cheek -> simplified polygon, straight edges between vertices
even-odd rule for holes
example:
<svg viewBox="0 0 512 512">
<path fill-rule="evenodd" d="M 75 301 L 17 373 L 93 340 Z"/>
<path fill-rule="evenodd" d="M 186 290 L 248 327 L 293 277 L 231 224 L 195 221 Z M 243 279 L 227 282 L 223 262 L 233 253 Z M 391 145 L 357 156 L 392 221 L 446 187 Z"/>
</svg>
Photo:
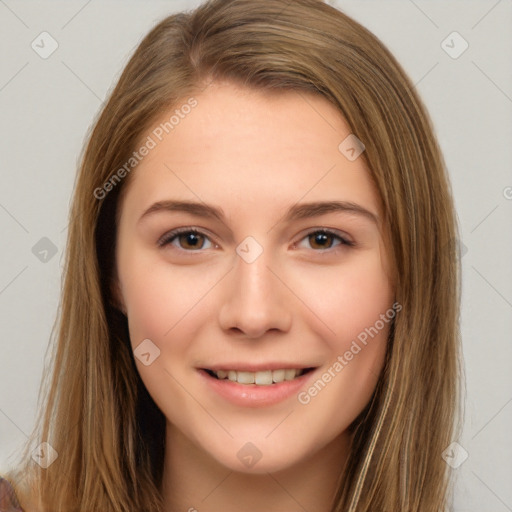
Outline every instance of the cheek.
<svg viewBox="0 0 512 512">
<path fill-rule="evenodd" d="M 382 264 L 379 253 L 368 251 L 364 254 L 357 254 L 345 264 L 335 267 L 325 267 L 314 272 L 303 272 L 297 283 L 301 290 L 300 297 L 307 297 L 307 303 L 323 326 L 322 330 L 324 334 L 323 338 L 327 340 L 339 350 L 345 351 L 351 340 L 356 338 L 362 332 L 374 325 L 391 306 L 393 302 L 393 291 L 390 282 Z"/>
<path fill-rule="evenodd" d="M 302 295 L 309 287 L 308 305 L 315 314 L 311 319 L 330 356 L 318 381 L 303 395 L 301 403 L 315 402 L 316 410 L 322 410 L 326 416 L 325 420 L 339 426 L 340 422 L 350 423 L 363 409 L 372 395 L 384 362 L 390 326 L 395 314 L 393 308 L 393 289 L 381 260 L 379 253 L 369 251 L 336 268 L 326 268 L 314 275 L 306 273 L 302 274 L 303 284 Z"/>
<path fill-rule="evenodd" d="M 171 271 L 168 264 L 164 266 L 161 262 L 149 261 L 142 252 L 136 250 L 123 254 L 119 261 L 119 277 L 123 284 L 123 295 L 127 311 L 130 340 L 135 353 L 135 360 L 138 372 L 146 388 L 159 408 L 169 418 L 174 418 L 175 411 L 187 409 L 187 401 L 179 383 L 188 377 L 186 368 L 182 368 L 179 363 L 187 358 L 187 353 L 190 349 L 190 338 L 194 337 L 194 328 L 198 323 L 189 321 L 195 311 L 193 307 L 205 293 L 199 279 L 190 283 L 190 277 L 179 271 Z M 150 360 L 148 366 L 136 354 L 142 354 L 150 352 Z"/>
<path fill-rule="evenodd" d="M 174 271 L 171 266 L 163 260 L 156 259 L 147 252 L 134 247 L 121 253 L 118 262 L 119 277 L 122 284 L 123 297 L 126 306 L 131 328 L 130 332 L 137 336 L 161 338 L 182 318 L 193 305 L 198 302 L 203 294 L 201 280 L 194 278 L 190 272 L 184 272 L 180 269 Z"/>
<path fill-rule="evenodd" d="M 157 339 L 162 338 L 165 332 L 172 327 L 172 318 L 168 311 L 173 311 L 178 305 L 177 299 L 173 300 L 172 294 L 164 293 L 167 288 L 165 282 L 151 278 L 155 274 L 148 272 L 143 274 L 138 273 L 136 266 L 131 266 L 132 271 L 128 282 L 124 286 L 124 296 L 127 309 L 132 344 L 136 345 L 144 338 Z"/>
</svg>

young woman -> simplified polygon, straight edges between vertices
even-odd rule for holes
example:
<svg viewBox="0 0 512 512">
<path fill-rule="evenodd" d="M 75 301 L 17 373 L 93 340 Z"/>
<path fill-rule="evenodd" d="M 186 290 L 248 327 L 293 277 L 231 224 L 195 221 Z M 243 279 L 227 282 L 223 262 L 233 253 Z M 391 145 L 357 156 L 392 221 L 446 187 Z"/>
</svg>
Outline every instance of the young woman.
<svg viewBox="0 0 512 512">
<path fill-rule="evenodd" d="M 71 211 L 63 293 L 54 356 L 43 387 L 47 393 L 32 440 L 18 466 L 3 480 L 4 500 L 26 511 L 282 511 L 348 512 L 445 511 L 450 502 L 450 474 L 441 454 L 460 434 L 460 343 L 458 330 L 460 281 L 456 250 L 457 228 L 448 175 L 426 110 L 403 70 L 382 43 L 358 23 L 319 0 L 211 0 L 193 11 L 170 16 L 157 25 L 139 45 L 94 126 L 82 160 Z"/>
</svg>

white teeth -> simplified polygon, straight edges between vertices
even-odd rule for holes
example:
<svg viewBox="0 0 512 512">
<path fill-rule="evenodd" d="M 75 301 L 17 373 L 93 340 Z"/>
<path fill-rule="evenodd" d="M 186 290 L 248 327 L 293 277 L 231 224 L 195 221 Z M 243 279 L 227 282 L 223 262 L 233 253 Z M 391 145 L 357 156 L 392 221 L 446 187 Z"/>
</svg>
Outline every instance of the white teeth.
<svg viewBox="0 0 512 512">
<path fill-rule="evenodd" d="M 292 380 L 304 373 L 304 369 L 279 369 L 277 370 L 270 370 L 254 372 L 229 370 L 223 370 L 213 371 L 219 380 L 228 379 L 231 381 L 243 384 L 269 385 L 286 381 Z"/>
<path fill-rule="evenodd" d="M 251 372 L 237 371 L 237 382 L 241 383 L 242 384 L 253 384 L 255 381 L 255 374 Z"/>
<path fill-rule="evenodd" d="M 278 369 L 280 370 L 273 370 L 272 373 L 272 379 L 274 383 L 284 382 L 285 376 L 286 370 L 282 369 Z"/>
<path fill-rule="evenodd" d="M 268 370 L 269 371 L 260 371 L 255 373 L 255 381 L 254 379 L 255 384 L 262 385 L 268 385 L 272 384 L 272 371 Z"/>
<path fill-rule="evenodd" d="M 292 380 L 295 378 L 297 370 L 293 369 L 286 369 L 284 379 L 287 380 Z"/>
</svg>

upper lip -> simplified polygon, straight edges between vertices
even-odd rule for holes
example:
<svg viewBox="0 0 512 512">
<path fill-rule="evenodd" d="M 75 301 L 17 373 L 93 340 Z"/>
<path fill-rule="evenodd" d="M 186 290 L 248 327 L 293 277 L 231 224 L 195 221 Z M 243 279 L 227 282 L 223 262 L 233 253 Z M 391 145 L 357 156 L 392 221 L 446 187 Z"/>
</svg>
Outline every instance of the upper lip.
<svg viewBox="0 0 512 512">
<path fill-rule="evenodd" d="M 230 363 L 213 364 L 202 368 L 207 369 L 212 371 L 229 370 L 255 372 L 268 370 L 289 369 L 300 369 L 315 368 L 315 365 L 305 365 L 301 363 L 296 363 L 274 362 L 256 364 L 254 363 L 247 363 L 234 362 Z"/>
</svg>

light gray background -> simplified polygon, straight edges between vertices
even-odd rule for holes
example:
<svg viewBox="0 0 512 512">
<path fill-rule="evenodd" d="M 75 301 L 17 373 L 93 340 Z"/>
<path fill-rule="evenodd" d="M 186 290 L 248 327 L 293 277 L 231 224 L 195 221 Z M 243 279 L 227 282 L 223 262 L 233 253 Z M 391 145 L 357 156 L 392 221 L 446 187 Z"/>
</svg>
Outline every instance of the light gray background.
<svg viewBox="0 0 512 512">
<path fill-rule="evenodd" d="M 402 63 L 429 109 L 450 172 L 465 251 L 462 261 L 463 279 L 462 330 L 467 381 L 466 425 L 463 437 L 457 441 L 470 455 L 457 470 L 456 510 L 460 512 L 512 512 L 512 444 L 511 440 L 512 410 L 511 334 L 512 328 L 512 166 L 512 1 L 335 0 L 328 2 L 355 18 L 379 37 Z M 39 1 L 0 0 L 0 177 L 0 225 L 2 232 L 0 259 L 1 362 L 0 387 L 0 472 L 9 466 L 9 455 L 18 450 L 32 427 L 45 352 L 58 303 L 68 209 L 80 151 L 87 131 L 137 43 L 158 20 L 173 12 L 198 6 L 199 1 Z M 43 60 L 30 46 L 42 31 L 48 31 L 60 46 L 49 58 Z M 440 44 L 455 30 L 469 43 L 469 48 L 456 60 L 448 55 Z M 57 253 L 44 262 L 31 249 L 45 236 L 56 246 Z M 461 42 L 449 42 L 456 50 Z"/>
</svg>

